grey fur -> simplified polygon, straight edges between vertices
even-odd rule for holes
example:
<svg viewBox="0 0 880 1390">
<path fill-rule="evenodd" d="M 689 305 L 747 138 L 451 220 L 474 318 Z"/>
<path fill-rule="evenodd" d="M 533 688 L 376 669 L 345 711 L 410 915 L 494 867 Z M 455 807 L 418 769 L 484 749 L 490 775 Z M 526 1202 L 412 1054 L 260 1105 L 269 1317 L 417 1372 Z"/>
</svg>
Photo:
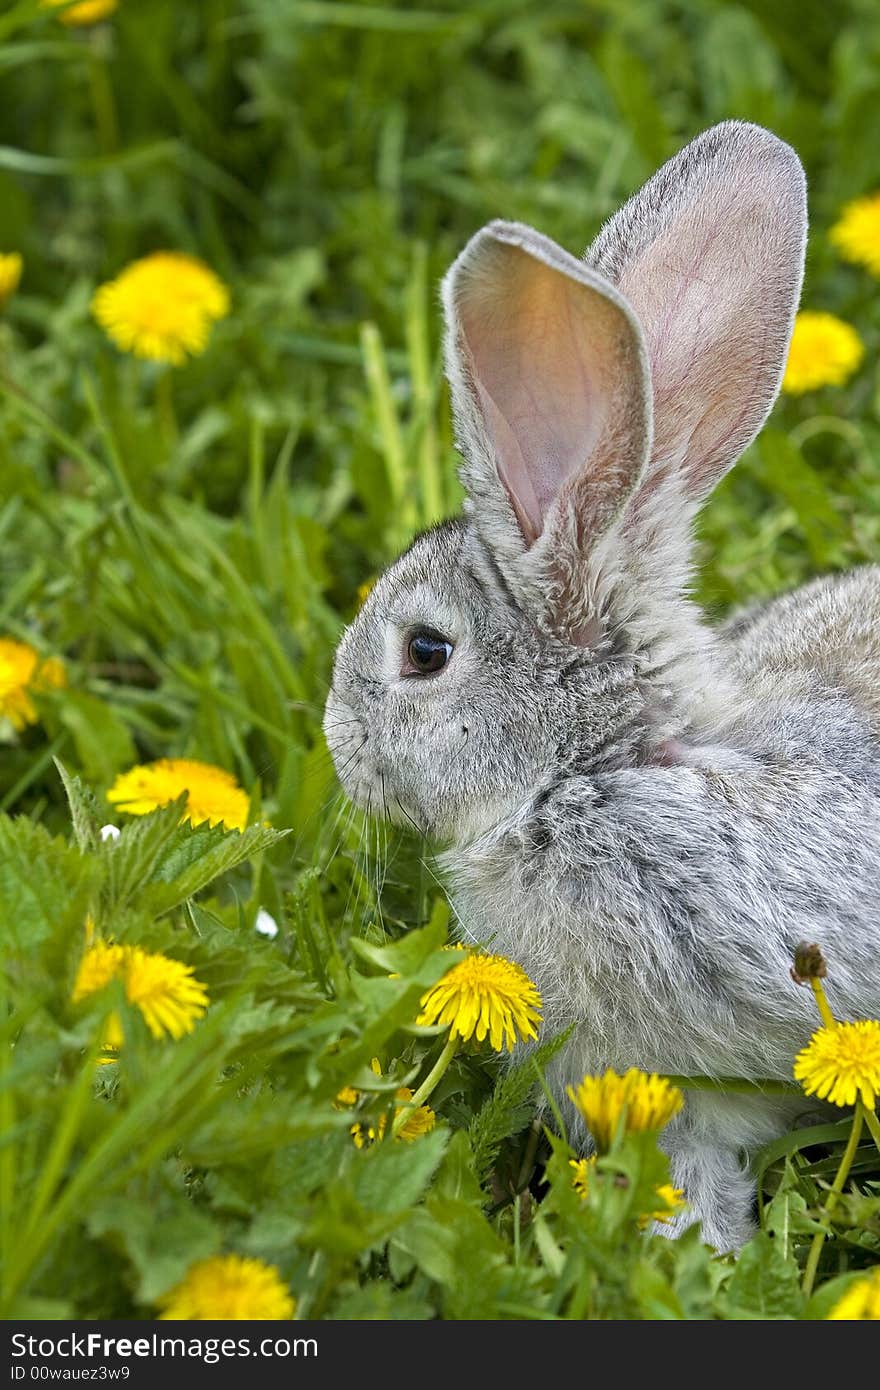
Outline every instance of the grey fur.
<svg viewBox="0 0 880 1390">
<path fill-rule="evenodd" d="M 584 1146 L 589 1141 L 564 1098 L 566 1085 L 605 1067 L 790 1079 L 793 1056 L 818 1024 L 811 996 L 788 977 L 793 947 L 802 938 L 819 941 L 830 961 L 829 998 L 839 1017 L 876 1016 L 880 1003 L 880 569 L 815 583 L 717 631 L 708 627 L 688 596 L 691 521 L 700 499 L 759 427 L 775 397 L 800 286 L 805 221 L 801 167 L 788 147 L 757 127 L 728 122 L 707 132 L 661 170 L 599 236 L 585 271 L 529 230 L 496 224 L 480 233 L 447 280 L 448 364 L 469 498 L 464 517 L 422 535 L 378 582 L 340 644 L 325 720 L 327 740 L 348 794 L 437 840 L 463 934 L 519 961 L 541 988 L 548 1033 L 575 1022 L 572 1043 L 552 1065 L 550 1080 Z M 499 321 L 518 363 L 530 360 L 515 294 L 509 319 L 494 283 L 490 319 L 481 320 L 480 275 L 506 274 L 486 242 L 494 239 L 566 277 L 552 292 L 564 309 L 586 289 L 621 315 L 599 309 L 601 342 L 622 348 L 633 372 L 650 359 L 654 408 L 631 383 L 590 378 L 600 419 L 625 422 L 614 435 L 620 458 L 589 448 L 575 476 L 562 448 L 554 502 L 535 448 L 547 425 L 518 406 L 524 375 L 494 358 L 486 325 Z M 722 1250 L 738 1246 L 752 1230 L 748 1152 L 798 1122 L 807 1102 L 693 1092 L 663 1140 L 705 1238 Z M 685 328 L 675 308 L 692 294 L 695 273 L 686 250 L 701 239 L 725 248 L 731 267 L 725 280 L 716 250 L 707 282 L 723 310 L 701 291 L 696 386 L 663 361 L 664 340 L 680 365 Z M 407 637 L 420 625 L 439 631 L 455 645 L 448 667 L 429 679 L 400 674 Z M 508 468 L 501 474 L 486 387 L 500 371 Z M 661 256 L 667 308 L 653 296 L 643 270 L 671 225 L 679 229 Z M 543 344 L 534 360 L 555 388 L 568 378 Z M 733 356 L 731 305 L 743 334 L 743 361 Z M 516 495 L 538 481 L 539 511 Z M 598 506 L 591 480 L 596 466 L 607 494 Z M 582 338 L 577 347 L 592 373 L 591 346 Z M 573 422 L 565 420 L 560 437 L 570 446 Z"/>
</svg>

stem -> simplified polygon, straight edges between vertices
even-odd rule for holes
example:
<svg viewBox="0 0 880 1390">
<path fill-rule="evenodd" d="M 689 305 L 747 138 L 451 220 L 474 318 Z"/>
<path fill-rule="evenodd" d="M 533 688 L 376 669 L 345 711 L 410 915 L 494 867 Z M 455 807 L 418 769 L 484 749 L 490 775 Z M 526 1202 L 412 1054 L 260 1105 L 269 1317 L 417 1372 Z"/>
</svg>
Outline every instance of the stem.
<svg viewBox="0 0 880 1390">
<path fill-rule="evenodd" d="M 863 1118 L 878 1150 L 880 1150 L 880 1121 L 874 1111 L 865 1106 L 863 1109 Z"/>
<path fill-rule="evenodd" d="M 823 1215 L 826 1220 L 830 1218 L 850 1171 L 857 1149 L 862 1127 L 865 1109 L 859 1100 L 856 1105 L 851 1132 L 836 1177 L 827 1197 Z M 803 1280 L 803 1291 L 808 1297 L 812 1291 L 821 1252 L 827 1232 L 823 1229 L 814 1236 L 809 1253 Z"/>
<path fill-rule="evenodd" d="M 167 368 L 156 377 L 156 407 L 161 433 L 170 451 L 177 441 L 178 429 L 173 397 L 172 377 L 171 370 Z"/>
<path fill-rule="evenodd" d="M 396 1116 L 391 1129 L 391 1137 L 396 1138 L 410 1117 L 424 1102 L 433 1091 L 447 1069 L 458 1047 L 458 1039 L 451 1033 L 437 1061 L 422 1084 L 414 1094 L 409 1102 L 402 1106 Z"/>
<path fill-rule="evenodd" d="M 810 982 L 824 1026 L 830 1029 L 837 1027 L 837 1021 L 831 1012 L 820 978 L 812 977 Z"/>
<path fill-rule="evenodd" d="M 89 71 L 92 103 L 99 146 L 103 154 L 111 154 L 119 147 L 119 131 L 115 99 L 104 55 L 96 50 L 95 45 L 89 45 Z"/>
</svg>

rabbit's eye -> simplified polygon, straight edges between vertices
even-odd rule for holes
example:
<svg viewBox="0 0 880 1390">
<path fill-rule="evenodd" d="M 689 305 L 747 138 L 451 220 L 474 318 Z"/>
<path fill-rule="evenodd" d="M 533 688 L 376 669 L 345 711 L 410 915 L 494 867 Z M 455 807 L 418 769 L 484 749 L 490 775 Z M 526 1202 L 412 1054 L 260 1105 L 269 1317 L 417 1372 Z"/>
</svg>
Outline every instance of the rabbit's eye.
<svg viewBox="0 0 880 1390">
<path fill-rule="evenodd" d="M 409 669 L 405 674 L 433 674 L 443 669 L 451 657 L 453 650 L 453 645 L 437 634 L 429 631 L 419 631 L 410 638 L 407 647 L 407 656 Z"/>
</svg>

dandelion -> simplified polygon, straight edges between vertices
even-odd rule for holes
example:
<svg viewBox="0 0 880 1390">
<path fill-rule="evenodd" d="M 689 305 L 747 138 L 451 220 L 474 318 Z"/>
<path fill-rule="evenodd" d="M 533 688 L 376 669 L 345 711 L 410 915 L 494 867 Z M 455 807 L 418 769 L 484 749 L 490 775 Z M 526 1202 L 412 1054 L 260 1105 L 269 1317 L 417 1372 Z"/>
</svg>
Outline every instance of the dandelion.
<svg viewBox="0 0 880 1390">
<path fill-rule="evenodd" d="M 15 292 L 20 282 L 23 268 L 23 258 L 18 252 L 0 254 L 0 309 Z"/>
<path fill-rule="evenodd" d="M 122 980 L 127 1001 L 139 1009 L 152 1036 L 158 1040 L 168 1036 L 175 1040 L 192 1031 L 208 1007 L 208 996 L 204 985 L 195 979 L 193 968 L 161 954 L 148 952 L 137 946 L 125 946 L 101 940 L 93 940 L 82 958 L 72 992 L 72 1002 L 76 1003 L 103 989 L 112 981 Z M 116 1013 L 110 1016 L 102 1046 L 105 1061 L 113 1060 L 123 1041 L 122 1026 Z"/>
<path fill-rule="evenodd" d="M 68 4 L 66 0 L 41 0 L 43 8 L 57 8 L 67 6 L 58 16 L 61 22 L 68 26 L 77 27 L 89 26 L 97 23 L 113 14 L 118 7 L 118 0 L 78 0 L 78 3 Z"/>
<path fill-rule="evenodd" d="M 655 1221 L 665 1225 L 670 1223 L 674 1215 L 682 1209 L 685 1205 L 683 1189 L 674 1188 L 670 1182 L 659 1186 L 655 1190 L 655 1194 L 661 1204 L 659 1208 L 641 1217 L 639 1221 L 640 1228 L 644 1228 L 651 1221 Z"/>
<path fill-rule="evenodd" d="M 541 998 L 535 985 L 520 966 L 502 956 L 469 952 L 436 984 L 421 998 L 422 1011 L 417 1021 L 421 1025 L 441 1024 L 450 1026 L 450 1038 L 483 1040 L 488 1036 L 492 1049 L 511 1051 L 519 1039 L 535 1039 L 541 1018 Z"/>
<path fill-rule="evenodd" d="M 571 1182 L 574 1189 L 584 1201 L 588 1198 L 591 1171 L 595 1167 L 596 1154 L 586 1157 L 582 1157 L 576 1160 L 569 1160 L 569 1165 L 572 1170 Z"/>
<path fill-rule="evenodd" d="M 357 598 L 358 608 L 362 607 L 374 587 L 376 582 L 375 577 L 365 581 L 358 586 L 357 593 Z"/>
<path fill-rule="evenodd" d="M 137 766 L 118 776 L 107 794 L 108 801 L 130 814 L 138 815 L 147 814 L 175 800 L 185 792 L 188 796 L 184 816 L 194 827 L 207 821 L 211 826 L 222 824 L 231 829 L 244 830 L 247 823 L 249 800 L 232 775 L 219 767 L 191 759 L 162 759 L 151 763 Z"/>
<path fill-rule="evenodd" d="M 865 267 L 874 275 L 880 277 L 880 190 L 857 199 L 846 204 L 837 223 L 830 229 L 829 240 L 845 260 Z"/>
<path fill-rule="evenodd" d="M 864 346 L 857 332 L 852 326 L 829 313 L 816 311 L 801 311 L 796 317 L 785 371 L 782 382 L 782 389 L 791 394 L 801 394 L 827 385 L 842 386 L 860 365 L 864 355 Z"/>
<path fill-rule="evenodd" d="M 0 638 L 0 717 L 6 718 L 18 732 L 37 722 L 38 714 L 32 698 L 33 694 L 61 687 L 67 682 L 63 665 L 56 657 L 41 661 L 38 652 L 28 644 L 9 638 Z"/>
<path fill-rule="evenodd" d="M 639 1229 L 643 1229 L 653 1220 L 667 1225 L 676 1213 L 685 1205 L 683 1190 L 675 1188 L 669 1183 L 658 1186 L 655 1190 L 655 1195 L 660 1204 L 657 1209 L 640 1216 L 638 1220 Z M 597 1156 L 595 1154 L 588 1157 L 582 1157 L 576 1160 L 569 1160 L 569 1165 L 572 1170 L 571 1182 L 574 1189 L 584 1201 L 589 1197 L 592 1174 L 594 1173 Z"/>
<path fill-rule="evenodd" d="M 408 1087 L 399 1087 L 395 1094 L 395 1108 L 392 1133 L 394 1138 L 411 1142 L 434 1129 L 436 1122 L 436 1114 L 429 1106 L 423 1105 L 412 1107 L 414 1092 Z M 351 1128 L 352 1139 L 358 1148 L 363 1148 L 383 1137 L 386 1129 L 387 1121 L 383 1113 L 375 1125 L 354 1124 Z M 337 1094 L 335 1103 L 337 1108 L 354 1107 L 361 1098 L 361 1093 L 354 1087 L 346 1086 Z M 375 1057 L 370 1064 L 375 1075 L 382 1076 L 380 1063 Z"/>
<path fill-rule="evenodd" d="M 428 1106 L 422 1105 L 407 1112 L 405 1121 L 396 1134 L 396 1138 L 411 1142 L 434 1129 L 436 1124 L 436 1113 Z M 400 1087 L 396 1092 L 396 1101 L 395 1118 L 402 1114 L 405 1108 L 412 1102 L 414 1093 L 409 1087 Z"/>
<path fill-rule="evenodd" d="M 80 964 L 73 990 L 72 999 L 74 1003 L 104 988 L 112 980 L 120 975 L 125 949 L 119 945 L 98 940 L 85 954 Z M 89 917 L 86 922 L 86 931 L 88 939 L 93 939 L 94 927 L 93 921 Z"/>
<path fill-rule="evenodd" d="M 196 258 L 178 252 L 157 252 L 131 264 L 115 279 L 99 287 L 91 303 L 94 316 L 117 347 L 138 357 L 179 366 L 189 357 L 205 351 L 212 324 L 229 313 L 229 294 L 225 286 L 212 270 Z"/>
<path fill-rule="evenodd" d="M 193 1264 L 179 1283 L 157 1300 L 160 1320 L 289 1320 L 294 1317 L 296 1305 L 277 1268 L 258 1259 L 229 1254 L 206 1259 Z"/>
<path fill-rule="evenodd" d="M 852 1282 L 843 1295 L 834 1305 L 826 1320 L 880 1320 L 880 1265 L 873 1267 L 865 1276 Z"/>
<path fill-rule="evenodd" d="M 605 1153 L 610 1148 L 623 1118 L 623 1133 L 662 1129 L 683 1106 L 683 1093 L 665 1078 L 632 1068 L 623 1077 L 609 1069 L 601 1076 L 587 1075 L 576 1089 L 569 1087 L 568 1094 L 583 1118 L 598 1150 Z"/>
<path fill-rule="evenodd" d="M 805 1048 L 797 1055 L 794 1065 L 794 1078 L 801 1082 L 805 1093 L 842 1107 L 852 1107 L 859 1098 L 868 1111 L 873 1111 L 880 1091 L 880 1022 L 872 1019 L 849 1023 L 836 1023 L 816 1031 Z"/>
<path fill-rule="evenodd" d="M 413 1091 L 407 1087 L 400 1087 L 396 1092 L 396 1103 L 393 1124 L 402 1119 L 402 1123 L 392 1130 L 392 1137 L 396 1140 L 412 1142 L 434 1129 L 436 1124 L 436 1114 L 429 1106 L 421 1105 L 412 1109 L 409 1103 L 413 1100 Z M 352 1138 L 357 1148 L 361 1149 L 384 1137 L 387 1125 L 386 1115 L 382 1114 L 375 1125 L 354 1124 L 351 1129 Z"/>
</svg>

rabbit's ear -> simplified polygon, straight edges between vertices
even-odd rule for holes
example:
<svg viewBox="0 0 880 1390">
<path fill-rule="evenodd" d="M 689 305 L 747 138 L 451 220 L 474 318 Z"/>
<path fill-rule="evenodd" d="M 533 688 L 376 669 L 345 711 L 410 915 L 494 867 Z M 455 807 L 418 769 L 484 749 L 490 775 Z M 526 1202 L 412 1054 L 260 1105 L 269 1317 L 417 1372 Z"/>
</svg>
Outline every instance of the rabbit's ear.
<svg viewBox="0 0 880 1390">
<path fill-rule="evenodd" d="M 677 470 L 691 499 L 701 501 L 757 433 L 777 396 L 802 280 L 806 233 L 806 194 L 803 170 L 793 150 L 765 129 L 733 120 L 708 129 L 659 170 L 601 231 L 585 260 L 617 286 L 635 310 L 644 334 L 651 368 L 654 434 L 651 485 Z"/>
<path fill-rule="evenodd" d="M 579 546 L 604 531 L 632 492 L 647 461 L 650 432 L 650 393 L 645 352 L 639 327 L 623 297 L 596 272 L 536 232 L 518 224 L 494 222 L 475 235 L 443 282 L 447 322 L 447 370 L 451 385 L 458 440 L 464 459 L 462 473 L 478 527 L 507 575 L 542 534 L 554 503 L 575 519 Z"/>
</svg>

